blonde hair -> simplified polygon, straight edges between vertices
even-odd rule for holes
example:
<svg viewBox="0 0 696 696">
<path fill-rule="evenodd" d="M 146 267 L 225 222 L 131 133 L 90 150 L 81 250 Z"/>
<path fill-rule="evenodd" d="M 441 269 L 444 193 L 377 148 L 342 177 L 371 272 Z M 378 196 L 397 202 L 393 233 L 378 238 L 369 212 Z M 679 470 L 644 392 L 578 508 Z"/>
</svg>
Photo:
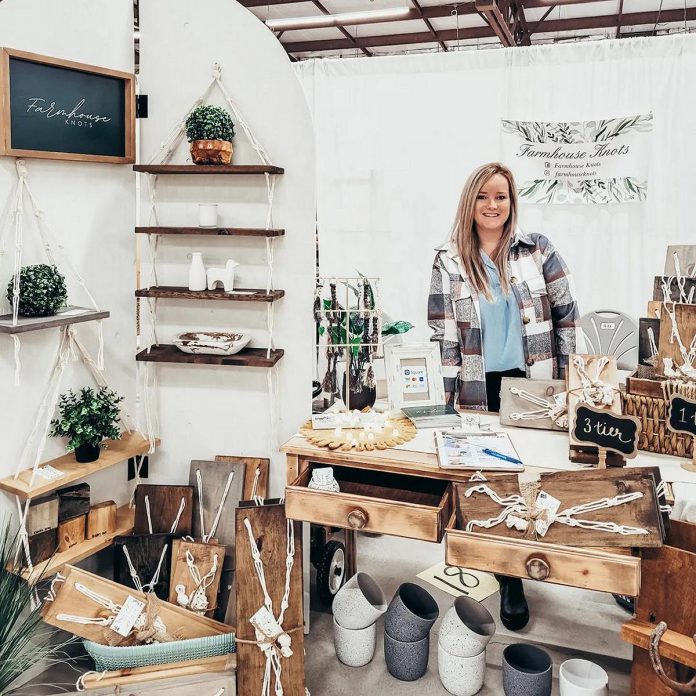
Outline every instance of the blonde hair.
<svg viewBox="0 0 696 696">
<path fill-rule="evenodd" d="M 454 224 L 451 238 L 457 249 L 472 289 L 490 299 L 491 295 L 488 275 L 481 255 L 479 238 L 475 227 L 474 214 L 477 197 L 482 187 L 493 175 L 500 174 L 505 177 L 509 184 L 510 206 L 510 214 L 504 225 L 503 233 L 491 257 L 498 271 L 503 292 L 509 292 L 509 248 L 515 233 L 517 219 L 518 199 L 513 175 L 510 169 L 499 163 L 489 163 L 474 170 L 467 180 L 462 191 Z"/>
</svg>

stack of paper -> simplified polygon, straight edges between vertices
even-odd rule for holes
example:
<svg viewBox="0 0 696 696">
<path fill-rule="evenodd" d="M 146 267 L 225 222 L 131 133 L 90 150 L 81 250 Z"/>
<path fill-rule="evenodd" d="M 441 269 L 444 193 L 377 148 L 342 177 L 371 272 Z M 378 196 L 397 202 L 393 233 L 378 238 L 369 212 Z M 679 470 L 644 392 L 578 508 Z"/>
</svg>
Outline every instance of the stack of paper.
<svg viewBox="0 0 696 696">
<path fill-rule="evenodd" d="M 438 405 L 436 406 L 410 407 L 402 407 L 401 410 L 414 424 L 418 428 L 456 428 L 461 427 L 461 418 L 458 412 L 450 405 Z"/>
</svg>

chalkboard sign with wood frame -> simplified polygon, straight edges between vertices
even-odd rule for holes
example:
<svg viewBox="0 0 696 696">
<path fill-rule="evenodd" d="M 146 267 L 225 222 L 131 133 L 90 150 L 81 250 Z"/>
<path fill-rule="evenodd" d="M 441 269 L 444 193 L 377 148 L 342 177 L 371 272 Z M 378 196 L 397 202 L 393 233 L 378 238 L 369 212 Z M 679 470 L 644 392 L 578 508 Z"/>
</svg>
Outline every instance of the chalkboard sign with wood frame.
<svg viewBox="0 0 696 696">
<path fill-rule="evenodd" d="M 0 155 L 128 164 L 135 162 L 135 91 L 133 74 L 2 47 L 0 51 Z"/>
<path fill-rule="evenodd" d="M 668 411 L 667 425 L 670 430 L 677 433 L 684 433 L 694 437 L 694 446 L 692 452 L 692 462 L 680 465 L 685 469 L 689 471 L 696 472 L 696 400 L 687 398 L 678 394 L 673 394 L 670 399 Z"/>
<path fill-rule="evenodd" d="M 641 428 L 640 420 L 633 416 L 618 415 L 606 409 L 599 409 L 583 404 L 577 407 L 572 432 L 575 439 L 581 442 L 586 442 L 597 446 L 601 449 L 617 452 L 627 458 L 636 457 L 638 438 Z"/>
</svg>

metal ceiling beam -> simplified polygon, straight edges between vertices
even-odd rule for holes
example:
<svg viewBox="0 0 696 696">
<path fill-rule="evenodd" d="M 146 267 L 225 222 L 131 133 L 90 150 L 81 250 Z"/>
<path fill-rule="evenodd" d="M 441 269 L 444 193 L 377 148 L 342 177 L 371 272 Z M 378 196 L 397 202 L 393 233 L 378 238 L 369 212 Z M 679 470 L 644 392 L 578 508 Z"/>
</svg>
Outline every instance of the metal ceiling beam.
<svg viewBox="0 0 696 696">
<path fill-rule="evenodd" d="M 365 56 L 370 57 L 374 54 L 365 47 L 360 46 L 356 39 L 346 30 L 344 26 L 338 25 L 335 27 L 345 36 L 347 40 L 351 42 L 352 46 L 360 49 Z M 332 13 L 326 8 L 323 5 L 319 0 L 312 0 L 313 4 L 319 9 L 322 14 L 327 15 Z M 290 53 L 293 52 L 289 49 L 285 49 Z"/>
<path fill-rule="evenodd" d="M 557 20 L 545 20 L 542 31 L 546 33 L 578 30 L 615 28 L 618 24 L 618 15 L 607 15 L 595 17 L 580 17 Z M 432 43 L 434 37 L 428 32 L 419 32 L 372 36 L 355 40 L 359 46 L 369 48 L 420 43 Z M 349 49 L 355 46 L 351 43 L 340 39 L 330 40 L 304 41 L 285 44 L 287 49 L 293 53 Z M 650 25 L 656 23 L 658 12 L 640 12 L 636 13 L 624 14 L 622 20 L 624 26 Z M 497 34 L 488 26 L 459 28 L 459 39 L 493 38 Z M 684 9 L 678 10 L 663 10 L 660 16 L 660 23 L 683 22 L 685 17 Z M 444 41 L 455 41 L 457 37 L 457 29 L 439 30 L 438 37 Z M 696 21 L 696 8 L 688 8 L 686 12 L 686 21 Z M 557 0 L 555 4 L 562 4 Z"/>
<path fill-rule="evenodd" d="M 508 24 L 499 5 L 498 0 L 476 0 L 475 5 L 475 10 L 483 15 L 491 28 L 498 37 L 502 45 L 507 47 L 511 47 L 515 45 L 515 41 Z"/>
<path fill-rule="evenodd" d="M 619 6 L 618 17 L 618 21 L 616 33 L 616 39 L 620 38 L 621 32 L 623 14 L 624 0 L 620 0 Z"/>
<path fill-rule="evenodd" d="M 415 10 L 426 25 L 428 29 L 444 51 L 448 51 L 448 47 L 439 37 L 431 22 L 429 20 L 424 14 L 423 9 L 417 0 L 411 0 Z"/>
<path fill-rule="evenodd" d="M 312 0 L 239 0 L 242 5 L 248 8 L 263 7 L 274 5 L 302 4 L 303 3 L 310 4 Z M 473 14 L 476 12 L 474 8 L 474 0 L 464 0 L 464 2 L 458 3 L 450 2 L 450 4 L 437 7 L 446 7 L 449 13 L 457 3 L 459 14 Z M 521 0 L 521 4 L 527 9 L 535 9 L 548 7 L 549 0 Z M 605 0 L 558 0 L 553 4 L 562 5 L 576 5 L 593 3 L 607 1 Z M 432 8 L 431 6 L 423 7 L 424 12 Z"/>
</svg>

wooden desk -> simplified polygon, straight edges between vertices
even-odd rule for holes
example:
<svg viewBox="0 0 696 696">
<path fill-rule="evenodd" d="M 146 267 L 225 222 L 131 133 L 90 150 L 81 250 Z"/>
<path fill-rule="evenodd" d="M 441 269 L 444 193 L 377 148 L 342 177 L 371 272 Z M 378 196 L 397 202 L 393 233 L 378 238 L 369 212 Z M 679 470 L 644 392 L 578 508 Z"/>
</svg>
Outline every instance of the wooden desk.
<svg viewBox="0 0 696 696">
<path fill-rule="evenodd" d="M 637 595 L 640 587 L 640 558 L 632 555 L 629 549 L 601 549 L 561 546 L 528 542 L 511 555 L 509 539 L 463 532 L 454 529 L 452 482 L 469 482 L 472 473 L 439 469 L 436 454 L 399 449 L 365 452 L 356 451 L 340 452 L 314 446 L 301 436 L 296 436 L 281 447 L 287 458 L 286 512 L 289 518 L 328 527 L 338 527 L 345 530 L 346 549 L 345 572 L 348 578 L 357 571 L 357 532 L 361 530 L 389 534 L 439 543 L 447 531 L 446 561 L 451 564 L 530 579 L 528 560 L 542 556 L 550 571 L 543 581 L 620 594 Z M 333 466 L 341 488 L 339 493 L 307 489 L 312 466 Z M 549 469 L 526 467 L 525 476 L 532 476 Z M 502 474 L 485 473 L 490 479 Z"/>
</svg>

